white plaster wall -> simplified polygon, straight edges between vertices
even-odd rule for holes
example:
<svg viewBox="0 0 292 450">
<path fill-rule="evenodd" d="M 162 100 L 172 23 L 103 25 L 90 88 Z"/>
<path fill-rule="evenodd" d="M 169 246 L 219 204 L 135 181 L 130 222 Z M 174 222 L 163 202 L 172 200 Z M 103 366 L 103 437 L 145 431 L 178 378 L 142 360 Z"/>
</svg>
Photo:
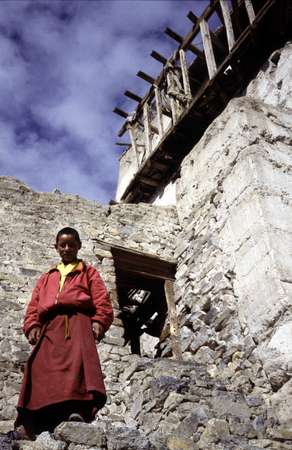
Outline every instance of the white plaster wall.
<svg viewBox="0 0 292 450">
<path fill-rule="evenodd" d="M 121 198 L 134 176 L 137 171 L 138 166 L 136 156 L 134 151 L 131 146 L 120 158 L 119 171 L 118 182 L 116 196 L 116 201 L 120 201 Z"/>
<path fill-rule="evenodd" d="M 247 90 L 247 95 L 255 99 L 263 100 L 266 103 L 281 107 L 292 108 L 292 43 L 288 42 L 283 48 L 276 51 L 271 55 L 268 61 L 259 73 L 257 77 L 251 82 Z"/>
<path fill-rule="evenodd" d="M 291 111 L 267 105 L 262 102 L 246 98 L 233 99 L 224 112 L 208 129 L 201 140 L 183 162 L 180 179 L 177 188 L 177 205 L 181 224 L 210 202 L 214 206 L 209 211 L 209 233 L 218 233 L 218 245 L 227 259 L 233 259 L 235 276 L 234 287 L 238 303 L 238 311 L 242 329 L 247 329 L 258 343 L 261 356 L 276 351 L 283 367 L 288 361 L 292 363 L 292 340 L 288 339 L 287 330 L 287 321 L 292 325 L 292 205 L 292 148 Z M 282 343 L 286 334 L 287 338 L 284 351 Z"/>
<path fill-rule="evenodd" d="M 161 194 L 154 200 L 153 204 L 163 206 L 175 205 L 176 203 L 176 183 L 174 182 L 170 182 L 165 188 Z"/>
</svg>

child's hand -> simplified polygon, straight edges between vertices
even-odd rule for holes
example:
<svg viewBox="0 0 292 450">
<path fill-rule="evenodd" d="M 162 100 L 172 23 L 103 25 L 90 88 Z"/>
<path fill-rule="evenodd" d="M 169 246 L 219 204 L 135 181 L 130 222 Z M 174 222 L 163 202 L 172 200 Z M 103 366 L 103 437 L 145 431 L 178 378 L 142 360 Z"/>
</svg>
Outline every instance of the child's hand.
<svg viewBox="0 0 292 450">
<path fill-rule="evenodd" d="M 31 345 L 35 345 L 39 339 L 40 338 L 40 334 L 41 330 L 40 327 L 35 327 L 31 329 L 28 335 L 28 340 Z"/>
<path fill-rule="evenodd" d="M 97 322 L 93 322 L 92 324 L 92 328 L 94 336 L 97 341 L 100 341 L 102 338 L 104 334 L 104 330 L 101 324 Z"/>
</svg>

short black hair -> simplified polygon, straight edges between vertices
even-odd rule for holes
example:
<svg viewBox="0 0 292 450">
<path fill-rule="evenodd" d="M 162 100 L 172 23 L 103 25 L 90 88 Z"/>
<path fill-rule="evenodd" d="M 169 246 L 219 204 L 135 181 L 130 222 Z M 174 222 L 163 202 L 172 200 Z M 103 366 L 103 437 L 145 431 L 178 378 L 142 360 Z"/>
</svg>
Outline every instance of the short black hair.
<svg viewBox="0 0 292 450">
<path fill-rule="evenodd" d="M 57 234 L 56 239 L 56 245 L 58 242 L 58 240 L 60 236 L 64 234 L 71 235 L 73 236 L 76 241 L 80 244 L 81 244 L 81 242 L 79 234 L 74 228 L 68 227 L 64 227 L 66 228 L 62 228 Z"/>
</svg>

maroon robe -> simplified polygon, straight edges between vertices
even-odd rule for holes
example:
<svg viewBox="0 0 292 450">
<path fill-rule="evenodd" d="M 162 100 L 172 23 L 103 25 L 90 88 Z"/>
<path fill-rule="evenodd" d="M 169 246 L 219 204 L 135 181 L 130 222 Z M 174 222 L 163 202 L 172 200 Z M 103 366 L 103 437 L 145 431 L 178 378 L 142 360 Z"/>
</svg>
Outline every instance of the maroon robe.
<svg viewBox="0 0 292 450">
<path fill-rule="evenodd" d="M 26 366 L 21 390 L 17 407 L 18 415 L 15 426 L 23 425 L 29 434 L 35 434 L 47 430 L 52 431 L 56 425 L 62 421 L 67 420 L 72 413 L 78 413 L 88 422 L 92 420 L 97 410 L 101 408 L 106 402 L 105 388 L 92 327 L 92 321 L 98 319 L 106 331 L 112 321 L 112 309 L 108 295 L 98 274 L 93 268 L 82 263 L 79 270 L 69 274 L 69 278 L 62 291 L 61 301 L 57 303 L 52 300 L 52 305 L 48 307 L 46 312 L 41 315 L 37 312 L 48 299 L 55 298 L 47 293 L 54 292 L 59 284 L 59 274 L 54 270 L 41 277 L 33 294 L 32 299 L 27 309 L 24 328 L 27 334 L 35 322 L 41 324 L 41 337 L 33 349 Z M 90 308 L 86 307 L 91 297 L 94 307 Z"/>
<path fill-rule="evenodd" d="M 81 414 L 86 421 L 92 421 L 97 410 L 103 406 L 106 400 L 105 388 L 92 328 L 91 318 L 82 313 L 74 313 L 69 315 L 69 325 L 70 337 L 65 340 L 65 315 L 55 315 L 44 327 L 40 340 L 34 348 L 27 363 L 22 386 L 17 407 L 18 411 L 17 425 L 23 424 L 30 429 L 34 434 L 46 429 L 50 430 L 61 421 L 68 419 L 69 415 L 74 412 Z M 55 409 L 50 413 L 52 404 Z"/>
</svg>

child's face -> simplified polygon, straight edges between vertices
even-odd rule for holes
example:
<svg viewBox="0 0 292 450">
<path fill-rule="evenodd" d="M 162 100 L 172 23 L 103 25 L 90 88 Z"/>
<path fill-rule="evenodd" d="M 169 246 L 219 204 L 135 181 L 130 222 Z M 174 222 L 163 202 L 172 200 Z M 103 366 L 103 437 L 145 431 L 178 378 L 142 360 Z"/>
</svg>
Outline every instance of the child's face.
<svg viewBox="0 0 292 450">
<path fill-rule="evenodd" d="M 67 264 L 73 262 L 77 259 L 77 255 L 80 248 L 81 248 L 81 244 L 77 241 L 76 240 L 73 235 L 67 234 L 63 234 L 61 235 L 60 235 L 56 244 L 55 247 L 61 258 L 63 263 Z"/>
</svg>

